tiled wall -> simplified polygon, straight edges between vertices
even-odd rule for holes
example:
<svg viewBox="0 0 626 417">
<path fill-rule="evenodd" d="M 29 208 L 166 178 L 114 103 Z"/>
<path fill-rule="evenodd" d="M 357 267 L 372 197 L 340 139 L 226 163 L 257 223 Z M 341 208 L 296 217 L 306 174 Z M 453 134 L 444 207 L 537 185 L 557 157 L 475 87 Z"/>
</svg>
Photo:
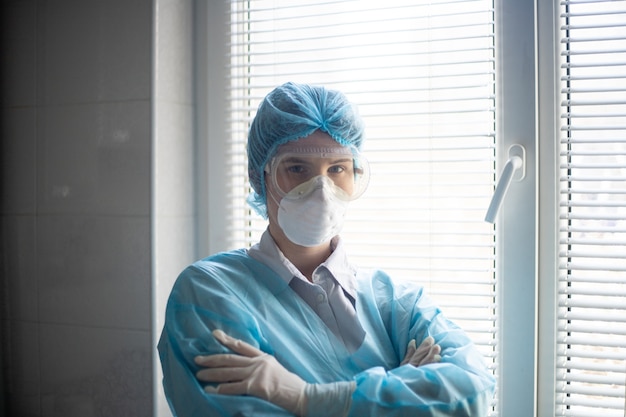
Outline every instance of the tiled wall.
<svg viewBox="0 0 626 417">
<path fill-rule="evenodd" d="M 153 345 L 156 346 L 163 324 L 164 313 L 168 295 L 175 279 L 182 269 L 197 258 L 195 232 L 197 228 L 196 209 L 197 170 L 194 164 L 197 145 L 194 141 L 194 90 L 195 85 L 193 67 L 194 21 L 194 0 L 155 0 L 154 59 L 154 74 L 152 176 L 152 226 L 153 320 L 154 336 Z M 164 398 L 161 381 L 160 362 L 155 355 L 154 366 L 154 390 L 155 394 L 154 415 L 160 417 L 172 416 Z"/>
<path fill-rule="evenodd" d="M 168 124 L 187 129 L 167 138 L 172 149 L 180 138 L 183 149 L 159 160 L 161 176 L 158 183 L 152 154 L 165 146 L 155 143 L 155 110 L 153 46 L 157 5 L 190 4 L 186 1 L 120 0 L 4 0 L 1 5 L 2 69 L 0 168 L 0 290 L 1 350 L 0 387 L 5 394 L 0 403 L 10 416 L 79 417 L 104 416 L 151 416 L 155 411 L 153 396 L 154 315 L 153 310 L 154 235 L 159 234 L 165 242 L 166 230 L 186 225 L 172 244 L 186 243 L 174 254 L 187 253 L 173 261 L 164 260 L 170 267 L 162 273 L 172 278 L 172 273 L 191 258 L 190 232 L 193 214 L 185 199 L 192 191 L 186 190 L 179 207 L 157 211 L 153 204 L 156 190 L 176 189 L 177 184 L 160 186 L 191 155 L 191 106 L 189 102 L 174 115 L 168 113 Z M 161 89 L 163 95 L 192 81 L 187 78 L 180 83 L 170 83 Z M 169 219 L 166 227 L 154 228 L 164 214 Z M 167 293 L 170 282 L 161 285 L 161 293 Z M 183 94 L 188 98 L 192 95 L 188 87 Z M 176 178 L 190 178 L 186 171 Z"/>
</svg>

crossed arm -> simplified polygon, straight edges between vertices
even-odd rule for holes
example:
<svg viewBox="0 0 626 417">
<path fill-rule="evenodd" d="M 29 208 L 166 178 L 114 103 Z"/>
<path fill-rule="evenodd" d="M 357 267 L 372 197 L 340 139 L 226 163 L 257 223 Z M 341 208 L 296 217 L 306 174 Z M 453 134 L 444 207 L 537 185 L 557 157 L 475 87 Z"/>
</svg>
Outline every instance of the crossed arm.
<svg viewBox="0 0 626 417">
<path fill-rule="evenodd" d="M 349 402 L 351 395 L 336 395 L 338 390 L 349 394 L 356 388 L 354 382 L 326 384 L 309 384 L 293 373 L 284 368 L 274 357 L 240 340 L 231 337 L 220 330 L 215 330 L 212 335 L 224 346 L 231 350 L 235 354 L 217 354 L 205 356 L 196 356 L 195 363 L 203 368 L 195 374 L 199 381 L 211 383 L 205 387 L 205 392 L 226 395 L 251 395 L 268 401 L 289 411 L 297 416 L 306 416 L 308 403 L 323 403 L 323 397 L 333 395 Z M 400 366 L 408 364 L 418 367 L 441 361 L 441 350 L 432 337 L 428 337 L 417 347 L 414 339 L 409 342 L 406 355 Z M 349 408 L 347 403 L 345 409 Z"/>
</svg>

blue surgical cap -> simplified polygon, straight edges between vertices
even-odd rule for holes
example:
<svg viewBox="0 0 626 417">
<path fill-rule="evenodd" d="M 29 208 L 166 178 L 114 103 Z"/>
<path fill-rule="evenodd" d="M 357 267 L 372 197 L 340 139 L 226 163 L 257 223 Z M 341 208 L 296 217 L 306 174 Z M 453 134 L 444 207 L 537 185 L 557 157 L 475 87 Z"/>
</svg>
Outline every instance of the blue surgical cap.
<svg viewBox="0 0 626 417">
<path fill-rule="evenodd" d="M 250 183 L 254 191 L 248 198 L 248 202 L 253 209 L 263 217 L 267 217 L 266 190 L 264 175 L 264 168 L 276 153 L 279 146 L 308 136 L 317 130 L 325 132 L 341 145 L 349 147 L 356 151 L 360 151 L 364 137 L 363 123 L 356 109 L 341 92 L 318 86 L 288 82 L 276 88 L 268 94 L 260 104 L 249 131 L 247 148 L 248 156 L 248 174 Z"/>
</svg>

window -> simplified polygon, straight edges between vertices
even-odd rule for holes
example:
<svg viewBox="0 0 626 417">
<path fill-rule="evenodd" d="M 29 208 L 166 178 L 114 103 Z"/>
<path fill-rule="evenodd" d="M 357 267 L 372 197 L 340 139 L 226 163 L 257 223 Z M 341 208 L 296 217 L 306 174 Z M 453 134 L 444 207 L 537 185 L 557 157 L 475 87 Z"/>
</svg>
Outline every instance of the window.
<svg viewBox="0 0 626 417">
<path fill-rule="evenodd" d="M 497 372 L 497 293 L 495 228 L 483 219 L 494 189 L 495 173 L 495 71 L 494 6 L 491 0 L 440 1 L 346 1 L 319 2 L 303 1 L 231 1 L 230 124 L 230 149 L 233 177 L 232 192 L 231 247 L 249 246 L 257 241 L 267 224 L 248 208 L 245 199 L 250 190 L 246 180 L 245 161 L 245 141 L 249 124 L 261 99 L 275 86 L 287 81 L 307 82 L 341 90 L 357 105 L 365 121 L 367 138 L 364 151 L 370 162 L 372 174 L 369 188 L 365 195 L 352 204 L 342 237 L 347 241 L 352 260 L 360 266 L 381 268 L 397 278 L 413 280 L 424 285 L 448 316 L 462 326 L 479 346 L 493 370 Z"/>
</svg>

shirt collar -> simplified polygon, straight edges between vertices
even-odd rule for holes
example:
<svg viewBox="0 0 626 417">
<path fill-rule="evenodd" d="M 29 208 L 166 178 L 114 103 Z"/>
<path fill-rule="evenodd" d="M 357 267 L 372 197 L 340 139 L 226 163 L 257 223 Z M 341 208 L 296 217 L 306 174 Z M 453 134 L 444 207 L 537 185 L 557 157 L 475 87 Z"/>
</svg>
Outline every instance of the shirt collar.
<svg viewBox="0 0 626 417">
<path fill-rule="evenodd" d="M 271 236 L 269 230 L 265 230 L 259 242 L 253 246 L 248 250 L 248 254 L 253 258 L 265 264 L 278 274 L 288 285 L 294 277 L 299 279 L 308 280 L 303 275 L 284 255 L 280 250 Z M 348 261 L 347 256 L 342 239 L 336 235 L 331 242 L 332 253 L 316 270 L 324 267 L 334 278 L 346 293 L 356 300 L 356 270 Z"/>
</svg>

